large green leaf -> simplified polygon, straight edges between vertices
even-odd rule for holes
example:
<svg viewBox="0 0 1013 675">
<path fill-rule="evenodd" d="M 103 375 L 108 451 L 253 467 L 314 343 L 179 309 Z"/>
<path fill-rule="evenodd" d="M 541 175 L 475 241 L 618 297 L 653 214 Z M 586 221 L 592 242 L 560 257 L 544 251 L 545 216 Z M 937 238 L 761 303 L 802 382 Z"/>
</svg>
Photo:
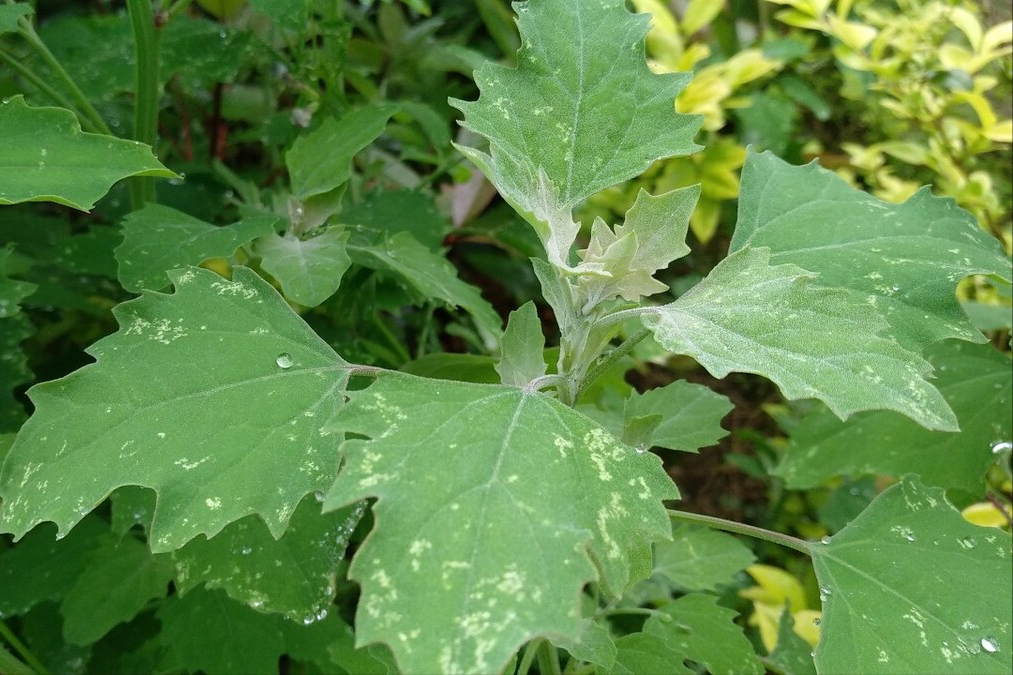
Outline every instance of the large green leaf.
<svg viewBox="0 0 1013 675">
<path fill-rule="evenodd" d="M 672 650 L 684 654 L 686 658 L 706 666 L 707 672 L 713 675 L 762 675 L 764 670 L 741 628 L 733 622 L 739 613 L 734 610 L 718 605 L 716 596 L 700 593 L 690 593 L 660 608 L 660 613 L 648 618 L 644 625 L 644 632 L 661 637 Z"/>
<path fill-rule="evenodd" d="M 168 271 L 189 265 L 196 265 L 215 257 L 231 257 L 239 247 L 257 238 L 273 233 L 277 218 L 270 216 L 254 216 L 224 227 L 215 226 L 166 206 L 151 204 L 127 216 L 122 225 L 123 242 L 114 252 L 119 265 L 118 276 L 123 287 L 132 292 L 139 292 L 143 289 L 160 290 L 169 285 Z"/>
<path fill-rule="evenodd" d="M 408 232 L 401 232 L 388 239 L 371 245 L 359 243 L 349 244 L 348 249 L 354 262 L 370 268 L 391 272 L 405 280 L 427 299 L 437 299 L 462 308 L 472 315 L 490 347 L 494 348 L 502 332 L 502 321 L 494 309 L 481 295 L 478 289 L 460 280 L 454 267 L 447 259 L 431 251 L 417 241 Z"/>
<path fill-rule="evenodd" d="M 1009 534 L 998 529 L 973 526 L 948 503 L 942 489 L 923 486 L 916 478 L 907 478 L 883 492 L 866 511 L 835 536 L 810 546 L 823 601 L 821 636 L 815 655 L 818 671 L 837 673 L 1001 673 L 1013 670 L 1013 636 L 1010 617 L 1013 604 L 1013 551 Z"/>
<path fill-rule="evenodd" d="M 273 535 L 280 536 L 302 496 L 330 485 L 336 468 L 335 442 L 320 429 L 341 406 L 350 366 L 300 320 L 273 288 L 246 268 L 236 267 L 231 281 L 198 267 L 172 272 L 176 294 L 149 293 L 114 309 L 121 329 L 88 349 L 97 362 L 56 381 L 39 385 L 29 391 L 37 410 L 22 429 L 0 472 L 0 496 L 5 500 L 0 525 L 19 536 L 41 521 L 52 520 L 65 533 L 118 486 L 137 485 L 153 488 L 159 496 L 150 533 L 152 551 L 171 551 L 198 534 L 213 536 L 227 524 L 253 512 L 263 517 Z"/>
<path fill-rule="evenodd" d="M 286 164 L 289 170 L 293 194 L 297 199 L 304 200 L 330 192 L 345 183 L 351 177 L 351 161 L 354 155 L 374 141 L 383 131 L 388 120 L 398 108 L 393 105 L 384 104 L 367 106 L 350 112 L 339 120 L 328 118 L 313 132 L 300 136 L 286 155 Z"/>
<path fill-rule="evenodd" d="M 746 546 L 730 535 L 707 528 L 681 524 L 673 526 L 673 539 L 655 544 L 654 573 L 667 579 L 680 589 L 691 591 L 714 590 L 720 585 L 730 584 L 736 574 L 755 561 L 754 555 Z"/>
<path fill-rule="evenodd" d="M 61 609 L 64 619 L 64 635 L 68 642 L 84 645 L 95 642 L 118 624 L 131 619 L 146 606 L 149 601 L 165 597 L 172 577 L 172 564 L 167 555 L 153 555 L 145 544 L 129 536 L 121 538 L 110 532 L 99 539 L 98 546 L 88 555 L 87 566 L 63 599 Z"/>
<path fill-rule="evenodd" d="M 329 228 L 318 235 L 307 239 L 301 239 L 292 235 L 278 236 L 274 234 L 258 239 L 255 246 L 256 253 L 261 256 L 263 269 L 277 279 L 286 297 L 304 306 L 313 307 L 323 302 L 337 291 L 344 273 L 351 263 L 344 246 L 349 235 L 340 228 Z"/>
<path fill-rule="evenodd" d="M 321 515 L 319 501 L 307 497 L 298 506 L 284 535 L 277 540 L 258 518 L 249 516 L 231 524 L 211 539 L 197 537 L 172 554 L 176 569 L 176 584 L 182 594 L 203 583 L 208 589 L 223 588 L 230 597 L 263 611 L 280 613 L 292 620 L 311 623 L 326 616 L 335 596 L 338 562 L 342 559 L 350 535 L 362 514 L 363 504 Z"/>
<path fill-rule="evenodd" d="M 489 63 L 474 74 L 482 94 L 477 102 L 450 101 L 466 115 L 462 125 L 490 139 L 489 154 L 470 148 L 459 148 L 482 169 L 499 191 L 533 225 L 548 249 L 550 263 L 568 265 L 568 251 L 579 229 L 570 216 L 570 209 L 584 198 L 642 173 L 655 159 L 692 153 L 699 148 L 692 141 L 700 125 L 700 117 L 676 114 L 672 102 L 690 79 L 686 74 L 653 74 L 646 65 L 644 43 L 649 16 L 629 14 L 622 0 L 576 0 L 572 2 L 535 2 L 516 5 L 522 46 L 518 52 L 516 69 Z"/>
<path fill-rule="evenodd" d="M 955 284 L 964 277 L 974 273 L 995 274 L 1007 280 L 1011 279 L 1011 262 L 1002 254 L 999 242 L 983 231 L 970 213 L 959 208 L 951 198 L 935 198 L 926 187 L 902 204 L 888 204 L 849 186 L 838 176 L 814 163 L 799 168 L 788 164 L 771 153 L 750 153 L 742 173 L 738 218 L 730 252 L 746 247 L 770 247 L 772 264 L 791 263 L 819 274 L 818 285 L 849 290 L 853 304 L 870 303 L 889 321 L 892 337 L 915 348 L 949 337 L 979 342 L 986 340 L 968 320 L 954 296 Z"/>
<path fill-rule="evenodd" d="M 770 265 L 770 249 L 744 248 L 726 257 L 704 280 L 674 302 L 647 313 L 642 319 L 665 349 L 695 358 L 717 378 L 734 371 L 761 374 L 777 384 L 787 399 L 814 398 L 821 400 L 842 419 L 857 411 L 881 408 L 899 411 L 929 428 L 956 430 L 956 419 L 943 397 L 924 377 L 932 366 L 917 354 L 880 335 L 887 323 L 870 305 L 851 304 L 845 291 L 815 287 L 812 274 L 792 264 Z"/>
<path fill-rule="evenodd" d="M 376 497 L 374 530 L 356 554 L 349 575 L 363 586 L 356 622 L 359 644 L 382 640 L 391 646 L 404 672 L 498 673 L 518 646 L 541 633 L 576 637 L 580 629 L 580 589 L 597 576 L 608 594 L 621 594 L 632 579 L 630 554 L 670 535 L 661 501 L 678 494 L 654 455 L 636 453 L 584 416 L 546 396 L 511 387 L 425 380 L 402 374 L 384 375 L 365 391 L 355 392 L 339 420 L 343 428 L 369 438 L 344 443 L 345 464 L 324 505 L 335 508 L 366 497 Z"/>
<path fill-rule="evenodd" d="M 971 345 L 955 340 L 948 340 L 928 348 L 925 355 L 936 368 L 937 378 L 934 383 L 957 415 L 961 431 L 957 433 L 930 431 L 897 414 L 886 411 L 863 412 L 844 423 L 824 409 L 811 412 L 791 432 L 791 442 L 775 472 L 792 488 L 809 488 L 837 475 L 883 474 L 897 476 L 910 472 L 918 473 L 925 483 L 946 488 L 960 488 L 980 495 L 987 467 L 995 460 L 991 448 L 996 442 L 1013 438 L 1013 422 L 1010 411 L 1013 400 L 1013 378 L 1008 357 L 988 345 Z"/>
<path fill-rule="evenodd" d="M 0 156 L 0 205 L 32 201 L 51 201 L 88 212 L 116 181 L 133 176 L 177 177 L 153 156 L 149 147 L 139 143 L 102 135 L 82 132 L 79 122 L 73 113 L 61 108 L 29 107 L 20 94 L 0 104 L 0 126 L 5 151 Z"/>
<path fill-rule="evenodd" d="M 680 380 L 670 384 L 650 390 L 642 394 L 634 393 L 627 399 L 624 411 L 625 425 L 627 429 L 639 419 L 660 415 L 645 441 L 648 445 L 689 452 L 695 452 L 700 448 L 714 445 L 728 433 L 721 425 L 721 421 L 734 407 L 728 399 L 704 386 Z"/>
</svg>

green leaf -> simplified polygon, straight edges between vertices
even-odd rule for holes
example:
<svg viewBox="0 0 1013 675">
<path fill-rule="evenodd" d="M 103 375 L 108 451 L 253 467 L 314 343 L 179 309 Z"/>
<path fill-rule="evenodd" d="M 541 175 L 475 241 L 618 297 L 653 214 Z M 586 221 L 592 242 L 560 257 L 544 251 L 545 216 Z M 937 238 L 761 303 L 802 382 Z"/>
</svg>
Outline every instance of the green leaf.
<svg viewBox="0 0 1013 675">
<path fill-rule="evenodd" d="M 926 484 L 948 488 L 961 488 L 975 494 L 982 494 L 985 473 L 994 460 L 992 446 L 1013 436 L 1013 423 L 1009 413 L 1013 399 L 1013 378 L 1008 357 L 988 345 L 970 345 L 952 339 L 927 348 L 925 356 L 936 368 L 937 378 L 934 382 L 956 414 L 961 431 L 954 433 L 927 431 L 904 416 L 885 411 L 860 413 L 844 424 L 826 410 L 816 410 L 806 415 L 798 426 L 791 430 L 791 443 L 774 473 L 784 479 L 788 487 L 795 489 L 812 487 L 833 476 L 870 474 L 900 476 L 908 472 L 917 472 Z"/>
<path fill-rule="evenodd" d="M 340 284 L 342 276 L 352 263 L 345 250 L 348 234 L 340 228 L 329 228 L 318 235 L 304 240 L 291 235 L 279 236 L 272 234 L 255 241 L 255 251 L 262 259 L 261 266 L 279 282 L 286 297 L 302 305 L 309 307 L 317 306 L 336 292 Z"/>
<path fill-rule="evenodd" d="M 612 675 L 694 675 L 694 671 L 686 667 L 683 662 L 685 656 L 669 647 L 666 639 L 655 634 L 641 633 L 633 633 L 622 637 L 615 641 L 617 651 L 614 664 L 609 668 L 598 668 L 597 673 Z"/>
<path fill-rule="evenodd" d="M 6 33 L 18 31 L 19 21 L 22 17 L 26 17 L 34 13 L 33 7 L 27 3 L 19 2 L 19 3 L 0 5 L 0 35 Z"/>
<path fill-rule="evenodd" d="M 734 610 L 718 605 L 716 596 L 699 593 L 693 593 L 682 597 L 660 608 L 660 612 L 667 616 L 667 621 L 656 615 L 648 618 L 644 625 L 644 632 L 656 635 L 664 640 L 667 646 L 691 660 L 706 666 L 708 672 L 714 675 L 761 675 L 765 672 L 742 629 L 733 622 L 739 613 Z"/>
<path fill-rule="evenodd" d="M 584 619 L 580 632 L 576 639 L 554 639 L 554 644 L 564 649 L 575 659 L 607 669 L 612 667 L 615 662 L 617 650 L 613 636 L 609 629 L 600 623 L 591 619 Z"/>
<path fill-rule="evenodd" d="M 787 606 L 781 615 L 778 627 L 777 644 L 774 650 L 768 655 L 768 659 L 778 670 L 786 675 L 818 675 L 813 661 L 811 645 L 798 635 L 793 629 L 794 621 L 791 611 Z"/>
<path fill-rule="evenodd" d="M 721 421 L 734 407 L 728 399 L 704 386 L 680 380 L 648 391 L 642 394 L 634 393 L 627 399 L 624 412 L 625 424 L 628 429 L 636 420 L 656 415 L 662 416 L 644 442 L 648 445 L 689 452 L 694 452 L 703 447 L 714 445 L 729 432 L 721 427 Z"/>
<path fill-rule="evenodd" d="M 644 42 L 649 16 L 630 14 L 621 0 L 594 2 L 517 4 L 521 42 L 516 69 L 489 63 L 474 74 L 482 94 L 477 102 L 450 101 L 466 115 L 462 125 L 490 139 L 490 154 L 471 148 L 458 148 L 482 170 L 499 191 L 533 226 L 548 249 L 550 263 L 568 266 L 568 253 L 579 228 L 569 214 L 573 206 L 588 196 L 639 175 L 659 158 L 690 154 L 699 148 L 692 142 L 702 118 L 674 113 L 674 99 L 690 80 L 687 73 L 655 75 L 646 66 Z"/>
<path fill-rule="evenodd" d="M 520 387 L 546 374 L 546 364 L 544 358 L 545 339 L 542 333 L 540 321 L 535 304 L 529 301 L 516 310 L 511 312 L 501 343 L 502 357 L 495 365 L 496 372 L 500 375 L 503 384 Z"/>
<path fill-rule="evenodd" d="M 34 327 L 27 317 L 20 310 L 20 302 L 35 291 L 37 286 L 31 283 L 12 279 L 7 276 L 7 268 L 8 260 L 12 252 L 10 248 L 0 248 L 0 432 L 18 430 L 26 416 L 23 406 L 13 397 L 14 388 L 32 380 L 32 374 L 28 367 L 27 360 L 20 344 L 34 333 Z"/>
<path fill-rule="evenodd" d="M 281 535 L 302 496 L 330 485 L 335 471 L 335 443 L 321 429 L 342 404 L 350 366 L 293 313 L 276 291 L 247 268 L 235 267 L 231 281 L 198 267 L 171 273 L 177 290 L 173 295 L 149 293 L 113 310 L 122 327 L 87 350 L 97 361 L 60 380 L 36 386 L 29 393 L 37 409 L 21 431 L 0 472 L 0 494 L 4 501 L 0 525 L 19 536 L 44 519 L 54 521 L 64 534 L 117 487 L 125 485 L 149 486 L 159 494 L 149 537 L 153 552 L 173 550 L 198 534 L 213 536 L 229 523 L 254 512 L 261 515 L 276 538 Z"/>
<path fill-rule="evenodd" d="M 35 284 L 10 278 L 8 270 L 8 263 L 13 250 L 9 247 L 0 248 L 0 319 L 10 318 L 20 313 L 20 304 L 23 299 L 31 295 L 38 288 Z"/>
<path fill-rule="evenodd" d="M 459 307 L 471 314 L 480 330 L 484 332 L 485 341 L 493 348 L 502 333 L 502 320 L 490 304 L 483 299 L 478 289 L 460 280 L 453 265 L 443 257 L 430 251 L 406 232 L 401 232 L 389 239 L 371 246 L 350 243 L 347 248 L 354 262 L 370 268 L 392 272 L 405 280 L 427 299 L 438 299 Z"/>
<path fill-rule="evenodd" d="M 321 516 L 319 502 L 307 497 L 298 506 L 284 535 L 277 540 L 258 518 L 250 516 L 230 524 L 210 540 L 199 536 L 172 554 L 176 570 L 176 583 L 181 595 L 204 583 L 208 589 L 222 588 L 230 597 L 262 611 L 279 613 L 293 621 L 311 623 L 325 616 L 335 597 L 337 569 L 352 531 L 362 514 L 364 504 Z"/>
<path fill-rule="evenodd" d="M 172 575 L 172 565 L 167 556 L 151 554 L 146 545 L 129 536 L 121 538 L 109 533 L 99 539 L 98 546 L 88 555 L 87 566 L 63 599 L 61 609 L 64 619 L 64 636 L 69 643 L 84 645 L 97 641 L 118 624 L 130 620 L 144 608 L 150 600 L 165 598 Z"/>
<path fill-rule="evenodd" d="M 490 356 L 474 354 L 448 353 L 431 353 L 407 363 L 402 367 L 400 371 L 421 377 L 479 383 L 495 384 L 500 382 L 500 378 L 495 369 L 495 359 Z"/>
<path fill-rule="evenodd" d="M 792 264 L 770 265 L 770 250 L 746 247 L 724 258 L 703 281 L 674 302 L 643 315 L 643 324 L 653 331 L 658 342 L 670 351 L 691 356 L 718 379 L 733 371 L 757 373 L 775 382 L 787 399 L 814 398 L 821 400 L 843 420 L 856 411 L 881 408 L 895 410 L 932 429 L 956 430 L 956 419 L 939 392 L 926 381 L 925 375 L 932 367 L 920 357 L 879 334 L 887 325 L 872 306 L 848 304 L 846 291 L 824 289 L 813 285 L 814 275 Z"/>
<path fill-rule="evenodd" d="M 654 573 L 669 580 L 679 588 L 688 591 L 715 590 L 718 586 L 730 584 L 733 580 L 734 575 L 756 560 L 749 548 L 730 535 L 707 528 L 675 523 L 672 530 L 673 540 L 655 543 L 654 562 Z"/>
<path fill-rule="evenodd" d="M 330 509 L 367 497 L 379 497 L 374 509 L 376 526 L 353 560 L 349 575 L 363 587 L 356 622 L 359 644 L 382 641 L 391 646 L 404 672 L 498 673 L 518 646 L 542 633 L 576 637 L 580 629 L 580 589 L 597 576 L 607 594 L 618 595 L 633 581 L 628 554 L 670 534 L 661 501 L 678 493 L 654 455 L 636 453 L 582 415 L 548 397 L 512 387 L 431 381 L 393 373 L 381 377 L 365 391 L 349 392 L 351 400 L 339 419 L 342 428 L 370 438 L 344 442 L 345 464 L 324 504 Z"/>
<path fill-rule="evenodd" d="M 87 211 L 118 181 L 128 177 L 141 176 L 172 178 L 178 176 L 164 167 L 152 154 L 149 147 L 139 143 L 96 134 L 82 132 L 79 122 L 73 113 L 61 108 L 29 107 L 19 94 L 0 104 L 0 127 L 3 131 L 4 152 L 0 159 L 0 205 L 34 201 L 49 201 Z"/>
<path fill-rule="evenodd" d="M 382 134 L 389 119 L 397 109 L 395 105 L 382 104 L 366 106 L 350 112 L 338 120 L 329 117 L 315 130 L 298 138 L 286 155 L 285 159 L 289 172 L 293 194 L 299 201 L 330 192 L 345 183 L 351 176 L 351 162 L 354 155 L 366 147 Z"/>
<path fill-rule="evenodd" d="M 1011 262 L 1002 255 L 999 242 L 981 229 L 972 215 L 957 206 L 951 198 L 937 198 L 925 187 L 903 204 L 889 204 L 848 186 L 841 178 L 814 163 L 801 167 L 791 166 L 770 153 L 749 154 L 742 173 L 738 220 L 730 249 L 733 253 L 747 246 L 771 248 L 771 264 L 791 263 L 818 274 L 818 285 L 849 290 L 851 303 L 872 305 L 889 321 L 891 333 L 900 343 L 919 350 L 926 344 L 953 337 L 974 342 L 986 341 L 964 315 L 954 295 L 956 283 L 970 274 L 993 274 L 1007 280 L 1011 279 Z"/>
<path fill-rule="evenodd" d="M 305 0 L 249 0 L 251 7 L 256 11 L 266 16 L 280 28 L 300 32 L 305 29 L 308 16 L 309 3 Z"/>
<path fill-rule="evenodd" d="M 638 192 L 636 200 L 625 216 L 625 222 L 615 227 L 615 234 L 620 238 L 629 233 L 636 233 L 639 245 L 633 258 L 631 268 L 643 269 L 653 273 L 668 266 L 672 262 L 681 258 L 691 251 L 685 242 L 690 219 L 700 194 L 700 185 L 689 187 L 670 191 L 654 197 L 642 189 Z"/>
<path fill-rule="evenodd" d="M 260 237 L 273 233 L 278 219 L 272 216 L 253 216 L 227 226 L 215 226 L 168 207 L 150 203 L 143 208 L 128 215 L 122 223 L 124 241 L 114 252 L 119 265 L 118 277 L 124 288 L 132 292 L 144 290 L 160 290 L 169 285 L 168 271 L 189 265 L 196 265 L 215 257 L 231 257 L 238 248 Z"/>
<path fill-rule="evenodd" d="M 156 614 L 163 627 L 158 641 L 168 649 L 157 672 L 167 672 L 182 669 L 189 672 L 201 671 L 210 675 L 272 675 L 278 672 L 278 659 L 285 651 L 282 619 L 275 615 L 262 614 L 228 598 L 220 591 L 209 591 L 199 587 L 184 597 L 172 596 L 160 605 Z"/>
<path fill-rule="evenodd" d="M 947 500 L 942 489 L 923 486 L 917 478 L 908 477 L 883 492 L 860 517 L 824 543 L 812 544 L 811 553 L 824 602 L 820 638 L 814 658 L 819 672 L 862 673 L 901 673 L 926 672 L 999 673 L 1013 669 L 1010 609 L 1013 604 L 1012 553 L 1010 535 L 996 528 L 981 528 L 966 522 Z"/>
<path fill-rule="evenodd" d="M 341 224 L 351 228 L 364 228 L 389 237 L 403 231 L 408 232 L 419 242 L 433 251 L 440 251 L 445 235 L 449 232 L 450 225 L 446 217 L 439 211 L 430 194 L 408 190 L 376 190 L 366 195 L 362 201 L 344 208 L 341 212 L 339 220 Z"/>
<path fill-rule="evenodd" d="M 87 555 L 99 544 L 99 537 L 108 529 L 100 519 L 92 516 L 84 518 L 77 528 L 62 539 L 57 539 L 52 527 L 47 526 L 32 532 L 15 546 L 0 553 L 0 588 L 4 589 L 0 596 L 0 618 L 24 613 L 40 603 L 61 598 L 71 589 L 87 564 Z"/>
</svg>

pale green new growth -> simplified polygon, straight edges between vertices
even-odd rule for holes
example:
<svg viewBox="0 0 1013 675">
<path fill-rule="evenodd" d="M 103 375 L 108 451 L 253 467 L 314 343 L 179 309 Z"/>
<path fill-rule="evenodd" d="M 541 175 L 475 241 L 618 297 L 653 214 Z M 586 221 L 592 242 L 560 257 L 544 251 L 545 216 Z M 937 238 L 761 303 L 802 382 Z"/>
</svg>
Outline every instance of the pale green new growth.
<svg viewBox="0 0 1013 675">
<path fill-rule="evenodd" d="M 337 291 L 343 275 L 351 264 L 346 248 L 348 233 L 339 228 L 328 228 L 316 236 L 304 240 L 291 235 L 279 236 L 272 234 L 255 241 L 255 252 L 262 258 L 261 265 L 263 269 L 277 279 L 286 297 L 304 306 L 313 307 L 323 302 Z"/>
<path fill-rule="evenodd" d="M 507 326 L 502 339 L 502 357 L 495 365 L 496 372 L 500 375 L 503 384 L 521 387 L 546 374 L 546 366 L 543 355 L 545 343 L 536 307 L 533 302 L 528 302 L 510 314 Z"/>
<path fill-rule="evenodd" d="M 119 139 L 105 135 L 82 132 L 79 121 L 72 112 L 62 108 L 42 107 L 29 107 L 19 94 L 0 104 L 0 127 L 3 131 L 3 151 L 0 155 L 0 205 L 34 201 L 49 201 L 87 211 L 119 180 L 135 176 L 173 178 L 178 176 L 163 166 L 153 155 L 150 147 L 137 142 Z"/>
</svg>

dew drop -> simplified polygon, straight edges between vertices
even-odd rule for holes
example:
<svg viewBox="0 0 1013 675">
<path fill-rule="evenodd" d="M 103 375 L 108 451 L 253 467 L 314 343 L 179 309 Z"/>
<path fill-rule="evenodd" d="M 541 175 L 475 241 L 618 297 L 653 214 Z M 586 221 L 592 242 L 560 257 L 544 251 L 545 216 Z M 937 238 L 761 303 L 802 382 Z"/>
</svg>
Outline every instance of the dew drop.
<svg viewBox="0 0 1013 675">
<path fill-rule="evenodd" d="M 821 624 L 821 619 L 820 617 L 817 617 L 813 618 L 812 622 L 814 626 L 820 626 Z"/>
<path fill-rule="evenodd" d="M 989 653 L 995 653 L 999 651 L 999 647 L 998 642 L 995 637 L 987 636 L 980 639 L 980 644 L 982 648 Z"/>
<path fill-rule="evenodd" d="M 325 496 L 323 492 L 321 491 L 316 491 L 314 494 L 314 498 L 315 498 L 317 502 L 322 502 L 325 500 Z"/>
<path fill-rule="evenodd" d="M 831 597 L 832 593 L 832 589 L 828 586 L 819 586 L 819 598 L 821 602 L 825 602 Z"/>
<path fill-rule="evenodd" d="M 976 547 L 976 542 L 974 538 L 970 537 L 965 537 L 958 540 L 959 545 L 964 549 L 972 549 Z"/>
<path fill-rule="evenodd" d="M 820 540 L 822 544 L 826 545 L 831 543 L 831 539 L 830 536 L 823 536 Z"/>
<path fill-rule="evenodd" d="M 288 369 L 293 365 L 294 361 L 291 355 L 287 351 L 279 354 L 276 358 L 276 362 L 277 366 L 283 369 Z"/>
<path fill-rule="evenodd" d="M 244 555 L 248 555 L 252 553 L 252 547 L 248 546 L 244 546 L 241 550 L 241 554 Z"/>
<path fill-rule="evenodd" d="M 636 446 L 635 450 L 637 454 L 643 454 L 647 452 L 647 446 L 645 445 L 640 445 Z"/>
<path fill-rule="evenodd" d="M 1005 441 L 1001 442 L 995 442 L 991 447 L 992 453 L 997 455 L 1007 451 L 1013 451 L 1013 442 Z"/>
</svg>

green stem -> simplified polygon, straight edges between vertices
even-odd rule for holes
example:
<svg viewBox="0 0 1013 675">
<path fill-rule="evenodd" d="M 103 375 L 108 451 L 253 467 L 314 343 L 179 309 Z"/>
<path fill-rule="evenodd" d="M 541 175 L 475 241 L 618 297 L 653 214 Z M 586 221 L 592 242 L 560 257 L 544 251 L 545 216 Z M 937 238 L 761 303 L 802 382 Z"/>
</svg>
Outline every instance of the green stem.
<svg viewBox="0 0 1013 675">
<path fill-rule="evenodd" d="M 126 0 L 135 42 L 136 81 L 135 102 L 135 120 L 134 139 L 153 147 L 157 137 L 159 75 L 158 50 L 158 39 L 152 7 L 151 0 Z M 135 177 L 130 180 L 130 194 L 132 207 L 135 211 L 147 203 L 155 201 L 154 179 L 149 177 Z"/>
<path fill-rule="evenodd" d="M 643 328 L 626 339 L 617 347 L 600 358 L 580 384 L 575 398 L 575 402 L 579 400 L 589 387 L 621 358 L 629 353 L 634 347 L 651 333 L 649 329 Z"/>
<path fill-rule="evenodd" d="M 98 132 L 112 136 L 112 132 L 73 79 L 40 38 L 31 24 L 25 17 L 20 18 L 18 32 L 32 48 L 36 50 L 47 64 L 68 88 L 77 105 Z"/>
<path fill-rule="evenodd" d="M 748 536 L 772 543 L 787 547 L 807 555 L 811 556 L 811 544 L 795 537 L 750 525 L 715 517 L 674 510 L 667 510 L 669 517 L 673 519 L 702 525 L 729 532 Z"/>
<path fill-rule="evenodd" d="M 391 332 L 377 312 L 374 312 L 372 316 L 373 322 L 393 350 L 402 361 L 402 365 L 412 360 L 412 357 L 404 347 Z"/>
<path fill-rule="evenodd" d="M 35 671 L 26 664 L 12 654 L 7 648 L 0 644 L 0 673 L 7 675 L 35 675 Z"/>
<path fill-rule="evenodd" d="M 557 650 L 548 640 L 542 639 L 537 651 L 537 655 L 540 675 L 561 675 L 562 672 L 560 664 Z"/>
<path fill-rule="evenodd" d="M 0 621 L 0 636 L 13 647 L 23 661 L 35 671 L 39 675 L 49 675 L 49 671 L 16 635 L 10 629 L 3 621 Z"/>
<path fill-rule="evenodd" d="M 187 9 L 191 5 L 193 0 L 178 0 L 167 9 L 166 13 L 170 19 L 176 17 Z M 163 3 L 164 6 L 167 3 Z"/>
<path fill-rule="evenodd" d="M 526 646 L 519 664 L 516 670 L 516 675 L 526 675 L 529 673 L 532 662 L 533 662 L 539 646 L 540 639 L 536 639 L 529 642 Z"/>
<path fill-rule="evenodd" d="M 82 114 L 72 102 L 25 66 L 12 55 L 0 48 L 0 61 L 4 62 L 24 79 L 48 96 L 54 103 L 71 111 L 78 117 L 84 130 L 98 132 L 89 118 Z"/>
</svg>

